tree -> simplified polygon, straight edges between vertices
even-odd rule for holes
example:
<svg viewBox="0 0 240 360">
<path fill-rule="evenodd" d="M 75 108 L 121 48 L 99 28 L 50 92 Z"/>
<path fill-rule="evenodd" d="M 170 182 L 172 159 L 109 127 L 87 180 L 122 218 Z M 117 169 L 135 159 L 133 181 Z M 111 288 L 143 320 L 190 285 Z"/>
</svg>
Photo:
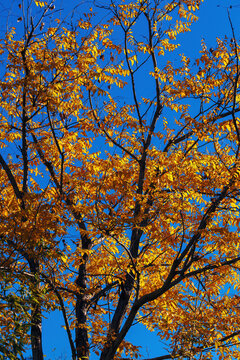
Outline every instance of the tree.
<svg viewBox="0 0 240 360">
<path fill-rule="evenodd" d="M 239 301 L 239 151 L 240 145 L 239 122 L 239 48 L 230 17 L 231 39 L 217 40 L 216 48 L 208 49 L 203 41 L 199 57 L 191 60 L 179 52 L 178 36 L 190 30 L 200 4 L 199 0 L 166 1 L 154 0 L 112 1 L 93 9 L 69 24 L 60 19 L 54 4 L 36 0 L 19 4 L 20 16 L 16 27 L 9 30 L 1 41 L 1 128 L 0 173 L 1 195 L 0 249 L 1 319 L 0 348 L 2 358 L 23 359 L 25 347 L 30 343 L 34 360 L 43 360 L 41 320 L 43 313 L 56 309 L 62 311 L 73 359 L 88 359 L 91 351 L 102 360 L 138 358 L 142 350 L 125 339 L 133 323 L 139 322 L 168 342 L 168 352 L 156 359 L 207 359 L 212 358 L 239 359 L 238 345 L 240 332 Z M 23 38 L 17 30 L 22 23 L 24 30 Z M 98 21 L 102 13 L 107 18 L 105 22 Z"/>
</svg>

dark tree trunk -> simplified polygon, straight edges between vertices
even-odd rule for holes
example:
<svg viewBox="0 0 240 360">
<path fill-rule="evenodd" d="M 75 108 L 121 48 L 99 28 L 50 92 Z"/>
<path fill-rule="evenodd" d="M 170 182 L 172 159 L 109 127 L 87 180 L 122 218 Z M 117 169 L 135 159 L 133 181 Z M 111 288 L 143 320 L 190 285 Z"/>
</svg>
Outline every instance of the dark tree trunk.
<svg viewBox="0 0 240 360">
<path fill-rule="evenodd" d="M 78 293 L 76 301 L 76 306 L 75 310 L 77 323 L 75 333 L 75 339 L 77 359 L 82 359 L 86 360 L 89 359 L 89 344 L 87 324 L 87 314 L 88 304 L 86 296 L 87 280 L 86 265 L 87 267 L 88 256 L 86 252 L 82 257 L 82 261 L 79 267 L 78 272 L 78 276 L 76 280 L 76 283 L 78 287 Z M 81 236 L 81 243 L 80 245 L 83 250 L 90 250 L 92 245 L 91 241 L 86 234 L 86 228 L 85 224 L 81 220 L 81 215 L 77 213 L 73 213 L 78 222 L 79 227 Z"/>
<path fill-rule="evenodd" d="M 29 264 L 31 272 L 35 276 L 33 277 L 31 286 L 32 288 L 32 295 L 33 299 L 32 300 L 31 323 L 31 338 L 32 356 L 33 360 L 43 360 L 42 337 L 42 316 L 40 299 L 38 298 L 39 282 L 36 276 L 38 272 L 39 268 L 39 265 L 37 261 L 33 259 L 28 259 Z"/>
<path fill-rule="evenodd" d="M 76 304 L 76 318 L 77 322 L 76 327 L 76 339 L 75 337 L 76 347 L 77 359 L 85 359 L 83 360 L 89 359 L 89 349 L 88 332 L 86 327 L 87 317 L 87 302 L 85 297 L 86 285 L 86 265 L 87 257 L 85 254 L 83 257 L 83 263 L 79 267 L 79 274 L 76 283 L 79 288 L 79 293 L 77 297 Z"/>
<path fill-rule="evenodd" d="M 42 339 L 42 324 L 41 311 L 41 307 L 38 303 L 33 306 L 32 313 L 31 336 L 32 356 L 34 360 L 43 360 Z"/>
</svg>

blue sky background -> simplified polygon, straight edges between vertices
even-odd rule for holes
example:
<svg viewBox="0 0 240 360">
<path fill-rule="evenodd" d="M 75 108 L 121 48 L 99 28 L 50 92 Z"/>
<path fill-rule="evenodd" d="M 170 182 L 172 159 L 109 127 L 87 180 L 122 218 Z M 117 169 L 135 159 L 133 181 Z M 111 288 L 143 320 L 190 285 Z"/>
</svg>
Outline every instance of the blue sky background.
<svg viewBox="0 0 240 360">
<path fill-rule="evenodd" d="M 205 0 L 197 14 L 199 17 L 199 21 L 193 25 L 191 33 L 182 34 L 179 39 L 182 45 L 180 52 L 191 58 L 196 58 L 201 47 L 201 41 L 203 38 L 209 48 L 216 46 L 216 37 L 223 38 L 226 34 L 230 39 L 232 36 L 227 11 L 229 9 L 237 40 L 239 40 L 240 30 L 240 0 Z M 45 315 L 49 318 L 43 320 L 43 331 L 44 351 L 47 360 L 66 360 L 70 359 L 70 349 L 65 330 L 61 328 L 63 321 L 61 314 L 57 312 Z M 141 345 L 143 349 L 143 357 L 154 357 L 167 354 L 167 344 L 162 344 L 157 336 L 153 333 L 149 333 L 141 325 L 137 325 L 132 328 L 126 339 L 131 340 L 135 345 Z M 17 18 L 22 15 L 18 6 L 21 1 L 14 0 L 12 1 L 0 0 L 0 37 L 4 36 L 7 23 L 9 27 L 16 26 L 20 30 L 21 24 L 17 24 Z M 81 10 L 84 4 L 85 13 L 91 5 L 91 1 L 79 0 L 55 0 L 56 9 L 61 9 L 61 17 L 63 18 L 71 14 L 73 8 L 81 3 Z M 102 5 L 105 2 L 101 0 Z"/>
</svg>

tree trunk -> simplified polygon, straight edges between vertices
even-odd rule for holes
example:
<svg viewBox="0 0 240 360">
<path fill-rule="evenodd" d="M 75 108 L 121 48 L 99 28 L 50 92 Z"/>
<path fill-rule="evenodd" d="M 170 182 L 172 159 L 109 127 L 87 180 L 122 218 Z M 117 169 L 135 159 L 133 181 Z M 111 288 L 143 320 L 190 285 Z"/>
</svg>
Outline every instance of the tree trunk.
<svg viewBox="0 0 240 360">
<path fill-rule="evenodd" d="M 31 336 L 32 356 L 34 360 L 43 360 L 42 339 L 42 324 L 41 311 L 41 307 L 38 303 L 33 306 L 32 313 Z"/>
<path fill-rule="evenodd" d="M 85 254 L 83 257 L 83 263 L 79 267 L 79 273 L 76 282 L 79 288 L 79 293 L 77 297 L 76 306 L 76 318 L 77 322 L 76 327 L 76 337 L 75 341 L 76 343 L 76 347 L 77 359 L 85 359 L 83 360 L 89 359 L 89 351 L 88 332 L 86 327 L 87 315 L 87 302 L 85 297 L 86 283 L 86 265 L 87 257 Z"/>
<path fill-rule="evenodd" d="M 35 276 L 32 280 L 32 294 L 33 300 L 32 300 L 31 323 L 31 338 L 32 356 L 33 360 L 43 360 L 42 337 L 42 316 L 40 300 L 38 297 L 39 293 L 38 295 L 39 282 L 38 280 Z M 30 268 L 32 274 L 36 275 L 37 274 L 39 269 L 39 265 L 38 262 L 33 259 L 28 259 L 29 264 Z"/>
</svg>

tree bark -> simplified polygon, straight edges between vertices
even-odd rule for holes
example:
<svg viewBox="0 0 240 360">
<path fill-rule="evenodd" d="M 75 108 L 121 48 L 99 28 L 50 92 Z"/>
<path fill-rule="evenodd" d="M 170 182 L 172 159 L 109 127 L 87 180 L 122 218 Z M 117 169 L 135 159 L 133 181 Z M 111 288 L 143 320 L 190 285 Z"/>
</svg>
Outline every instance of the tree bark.
<svg viewBox="0 0 240 360">
<path fill-rule="evenodd" d="M 87 316 L 88 302 L 86 296 L 87 280 L 86 269 L 88 258 L 88 254 L 89 253 L 85 252 L 82 257 L 81 263 L 78 270 L 78 276 L 76 280 L 76 284 L 78 285 L 78 293 L 76 301 L 76 306 L 75 310 L 77 323 L 75 333 L 75 339 L 77 359 L 82 359 L 86 360 L 89 359 L 89 343 L 87 325 Z M 78 222 L 81 238 L 81 245 L 80 245 L 83 250 L 90 250 L 92 245 L 91 240 L 86 234 L 86 227 L 84 223 L 81 219 L 81 215 L 77 213 L 73 212 L 74 217 Z"/>
<path fill-rule="evenodd" d="M 31 338 L 32 356 L 33 360 L 43 360 L 42 336 L 42 316 L 40 300 L 38 297 L 39 280 L 35 277 L 39 270 L 39 263 L 32 259 L 29 259 L 28 262 L 29 262 L 30 270 L 31 272 L 34 276 L 32 280 L 32 285 L 33 289 L 32 294 L 33 298 L 32 302 L 31 321 Z"/>
<path fill-rule="evenodd" d="M 77 359 L 81 359 L 84 358 L 84 360 L 89 358 L 89 347 L 88 334 L 86 326 L 87 316 L 87 302 L 85 297 L 86 285 L 86 265 L 87 257 L 85 254 L 83 257 L 83 263 L 79 266 L 79 270 L 78 275 L 76 282 L 79 288 L 79 294 L 77 295 L 76 306 L 76 318 L 77 322 L 75 335 L 76 335 L 75 343 L 76 341 L 76 347 Z"/>
<path fill-rule="evenodd" d="M 31 338 L 32 354 L 33 360 L 43 360 L 42 339 L 42 324 L 41 311 L 41 307 L 38 303 L 33 306 L 32 313 L 32 317 L 31 334 Z"/>
</svg>

